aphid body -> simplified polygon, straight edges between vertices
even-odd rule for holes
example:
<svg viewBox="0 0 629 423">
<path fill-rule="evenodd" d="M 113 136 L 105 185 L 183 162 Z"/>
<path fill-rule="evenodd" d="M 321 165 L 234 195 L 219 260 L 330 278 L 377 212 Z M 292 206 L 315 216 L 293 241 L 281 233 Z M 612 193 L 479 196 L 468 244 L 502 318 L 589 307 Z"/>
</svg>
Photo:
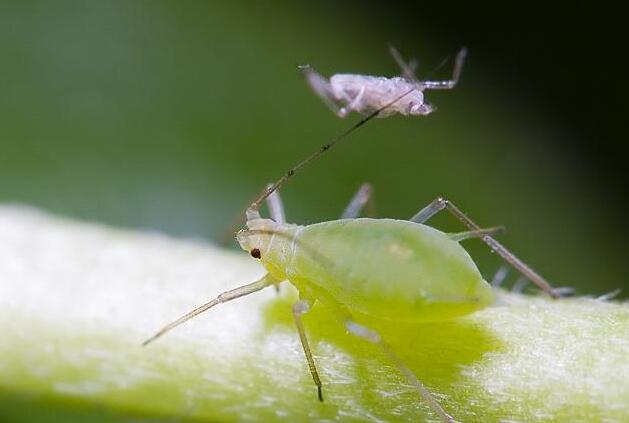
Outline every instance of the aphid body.
<svg viewBox="0 0 629 423">
<path fill-rule="evenodd" d="M 330 79 L 330 87 L 335 100 L 339 103 L 351 106 L 346 108 L 341 108 L 339 114 L 344 116 L 348 109 L 367 115 L 381 108 L 393 99 L 416 87 L 415 83 L 400 77 L 386 78 L 388 77 L 350 74 L 335 74 Z M 433 106 L 424 102 L 424 94 L 420 89 L 416 89 L 403 99 L 382 112 L 378 117 L 387 117 L 395 114 L 410 115 L 427 115 L 433 111 Z"/>
<path fill-rule="evenodd" d="M 387 117 L 395 114 L 420 116 L 427 115 L 434 111 L 435 107 L 425 101 L 424 90 L 445 89 L 452 89 L 457 85 L 467 52 L 465 48 L 461 49 L 456 58 L 452 78 L 448 80 L 433 81 L 427 80 L 418 80 L 414 74 L 415 66 L 413 62 L 407 64 L 393 47 L 389 47 L 391 54 L 402 70 L 402 76 L 391 77 L 363 75 L 359 74 L 339 73 L 332 76 L 328 80 L 307 65 L 300 67 L 307 81 L 313 90 L 324 102 L 328 107 L 340 117 L 344 117 L 352 111 L 367 115 L 380 110 L 376 117 Z M 400 99 L 392 103 L 395 98 Z"/>
<path fill-rule="evenodd" d="M 260 253 L 260 261 L 277 281 L 288 280 L 306 297 L 319 298 L 329 306 L 345 308 L 354 314 L 363 314 L 382 319 L 405 322 L 421 322 L 447 319 L 470 313 L 488 305 L 494 299 L 491 287 L 482 277 L 470 256 L 452 236 L 426 225 L 403 220 L 359 218 L 337 220 L 305 226 L 277 223 L 269 219 L 255 219 L 248 222 L 248 229 L 238 233 L 237 238 L 242 248 L 249 252 L 257 248 Z"/>
</svg>

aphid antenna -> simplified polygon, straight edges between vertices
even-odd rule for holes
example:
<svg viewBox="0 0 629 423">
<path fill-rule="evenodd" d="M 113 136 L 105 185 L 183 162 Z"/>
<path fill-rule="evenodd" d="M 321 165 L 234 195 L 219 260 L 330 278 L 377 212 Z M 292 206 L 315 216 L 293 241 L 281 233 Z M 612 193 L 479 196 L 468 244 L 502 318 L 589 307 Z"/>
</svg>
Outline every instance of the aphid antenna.
<svg viewBox="0 0 629 423">
<path fill-rule="evenodd" d="M 370 114 L 363 118 L 352 126 L 312 153 L 296 165 L 291 168 L 274 183 L 266 187 L 262 193 L 248 208 L 246 212 L 247 220 L 252 220 L 260 217 L 259 210 L 262 204 L 270 195 L 281 187 L 292 177 L 307 164 L 316 159 L 324 153 L 339 143 L 357 129 L 380 114 L 380 113 L 394 104 L 412 92 L 417 88 L 412 88 Z"/>
</svg>

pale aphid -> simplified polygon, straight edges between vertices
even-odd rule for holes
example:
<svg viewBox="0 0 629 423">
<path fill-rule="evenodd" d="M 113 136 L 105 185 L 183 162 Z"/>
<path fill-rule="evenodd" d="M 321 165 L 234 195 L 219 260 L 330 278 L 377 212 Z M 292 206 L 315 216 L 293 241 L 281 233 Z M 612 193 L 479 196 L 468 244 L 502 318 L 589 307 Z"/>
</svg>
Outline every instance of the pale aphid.
<svg viewBox="0 0 629 423">
<path fill-rule="evenodd" d="M 378 333 L 361 323 L 356 316 L 367 315 L 373 318 L 404 322 L 420 322 L 446 320 L 471 313 L 492 303 L 494 297 L 492 288 L 482 277 L 472 259 L 458 242 L 470 238 L 480 238 L 515 268 L 553 297 L 557 295 L 546 281 L 490 236 L 500 228 L 481 229 L 448 200 L 439 197 L 408 220 L 358 218 L 372 191 L 367 184 L 360 189 L 343 213 L 343 219 L 304 226 L 286 223 L 277 190 L 301 168 L 337 144 L 347 135 L 410 93 L 409 91 L 394 99 L 306 158 L 265 189 L 246 211 L 247 227 L 236 234 L 241 247 L 264 266 L 268 273 L 257 281 L 222 293 L 215 298 L 164 327 L 143 344 L 146 345 L 170 330 L 214 306 L 287 281 L 299 291 L 299 300 L 293 305 L 292 312 L 312 377 L 317 387 L 318 397 L 323 402 L 322 384 L 308 342 L 301 316 L 309 311 L 315 302 L 319 302 L 334 314 L 349 333 L 378 345 L 417 391 L 424 402 L 445 422 L 456 421 L 442 407 L 430 392 L 404 364 Z M 445 233 L 424 224 L 430 217 L 444 209 L 448 210 L 468 227 L 468 231 L 455 234 Z M 269 203 L 272 219 L 262 217 L 259 210 L 265 200 Z"/>
<path fill-rule="evenodd" d="M 454 88 L 458 83 L 467 52 L 465 48 L 461 49 L 456 57 L 453 72 L 451 79 L 435 81 L 427 80 L 418 80 L 414 75 L 416 62 L 412 61 L 408 64 L 403 59 L 395 48 L 390 47 L 390 52 L 395 60 L 402 70 L 402 76 L 391 77 L 363 75 L 357 74 L 335 74 L 328 80 L 316 72 L 309 65 L 299 66 L 307 81 L 313 90 L 334 113 L 343 118 L 353 111 L 367 115 L 381 109 L 377 117 L 386 117 L 396 114 L 421 116 L 430 114 L 436 108 L 425 100 L 424 91 L 429 90 Z M 409 90 L 414 90 L 408 96 L 383 110 L 385 105 Z"/>
</svg>

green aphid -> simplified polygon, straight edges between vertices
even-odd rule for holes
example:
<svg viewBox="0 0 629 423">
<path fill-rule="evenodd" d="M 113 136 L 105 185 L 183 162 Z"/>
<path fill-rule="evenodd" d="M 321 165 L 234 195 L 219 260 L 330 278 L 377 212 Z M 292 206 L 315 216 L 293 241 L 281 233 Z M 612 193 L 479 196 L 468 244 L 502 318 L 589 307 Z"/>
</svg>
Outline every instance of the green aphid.
<svg viewBox="0 0 629 423">
<path fill-rule="evenodd" d="M 247 227 L 236 234 L 241 247 L 264 266 L 268 273 L 259 280 L 220 294 L 216 298 L 167 325 L 144 343 L 148 344 L 168 331 L 214 306 L 287 281 L 299 291 L 299 299 L 293 306 L 293 315 L 312 377 L 316 385 L 319 400 L 323 401 L 322 384 L 315 365 L 301 318 L 318 301 L 334 314 L 350 333 L 380 346 L 385 354 L 416 389 L 424 402 L 445 422 L 456 421 L 441 406 L 430 392 L 404 364 L 377 332 L 356 322 L 355 316 L 366 315 L 372 318 L 401 322 L 423 322 L 448 320 L 474 312 L 491 304 L 494 298 L 492 287 L 483 279 L 473 260 L 459 242 L 471 238 L 480 238 L 509 263 L 551 296 L 558 297 L 549 283 L 490 236 L 502 228 L 481 229 L 453 204 L 439 197 L 408 220 L 357 218 L 372 193 L 369 185 L 363 185 L 346 208 L 342 219 L 305 226 L 286 223 L 278 189 L 302 167 L 338 143 L 347 135 L 412 91 L 408 91 L 387 105 L 368 116 L 295 166 L 262 193 L 246 210 Z M 468 227 L 468 231 L 455 234 L 444 233 L 423 223 L 442 209 L 448 210 Z M 266 199 L 272 219 L 262 218 L 259 210 Z"/>
</svg>

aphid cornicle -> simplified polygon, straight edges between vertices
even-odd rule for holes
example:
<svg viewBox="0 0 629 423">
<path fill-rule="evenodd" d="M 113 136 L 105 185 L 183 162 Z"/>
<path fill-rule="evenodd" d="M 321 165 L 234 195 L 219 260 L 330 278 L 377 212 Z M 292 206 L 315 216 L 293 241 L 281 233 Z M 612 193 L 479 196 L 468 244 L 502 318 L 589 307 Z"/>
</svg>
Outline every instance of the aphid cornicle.
<svg viewBox="0 0 629 423">
<path fill-rule="evenodd" d="M 333 75 L 328 80 L 306 65 L 300 67 L 308 83 L 313 90 L 333 112 L 342 118 L 354 111 L 367 115 L 377 110 L 382 109 L 377 117 L 386 117 L 396 114 L 421 116 L 430 114 L 436 108 L 425 100 L 424 90 L 451 89 L 457 85 L 467 52 L 464 47 L 457 54 L 451 79 L 434 81 L 428 80 L 418 80 L 414 75 L 417 62 L 406 63 L 396 49 L 390 46 L 389 51 L 402 70 L 402 77 L 390 77 L 340 73 Z M 385 109 L 383 107 L 397 97 L 410 90 L 414 90 L 401 100 Z"/>
<path fill-rule="evenodd" d="M 442 407 L 430 392 L 404 364 L 378 333 L 360 323 L 359 315 L 368 315 L 373 318 L 404 322 L 445 320 L 471 313 L 490 304 L 493 299 L 492 288 L 482 277 L 472 259 L 458 242 L 470 238 L 480 238 L 511 265 L 553 297 L 558 296 L 546 281 L 490 236 L 500 228 L 481 229 L 449 201 L 439 197 L 408 220 L 357 218 L 370 195 L 370 187 L 364 184 L 346 208 L 342 219 L 305 226 L 286 223 L 277 190 L 301 168 L 340 142 L 344 137 L 409 94 L 412 90 L 400 95 L 358 122 L 345 132 L 306 158 L 265 189 L 246 211 L 247 227 L 236 234 L 241 247 L 264 266 L 268 273 L 257 281 L 222 293 L 212 300 L 167 325 L 146 341 L 145 345 L 177 326 L 218 304 L 233 300 L 287 280 L 299 291 L 299 299 L 293 306 L 292 312 L 312 378 L 317 387 L 319 401 L 323 401 L 322 384 L 308 342 L 301 316 L 309 311 L 315 302 L 320 302 L 336 315 L 349 333 L 378 345 L 418 392 L 425 403 L 445 422 L 456 421 Z M 444 209 L 448 210 L 468 227 L 468 231 L 455 234 L 445 233 L 424 224 L 430 217 Z M 258 210 L 266 199 L 272 219 L 263 218 Z"/>
</svg>

